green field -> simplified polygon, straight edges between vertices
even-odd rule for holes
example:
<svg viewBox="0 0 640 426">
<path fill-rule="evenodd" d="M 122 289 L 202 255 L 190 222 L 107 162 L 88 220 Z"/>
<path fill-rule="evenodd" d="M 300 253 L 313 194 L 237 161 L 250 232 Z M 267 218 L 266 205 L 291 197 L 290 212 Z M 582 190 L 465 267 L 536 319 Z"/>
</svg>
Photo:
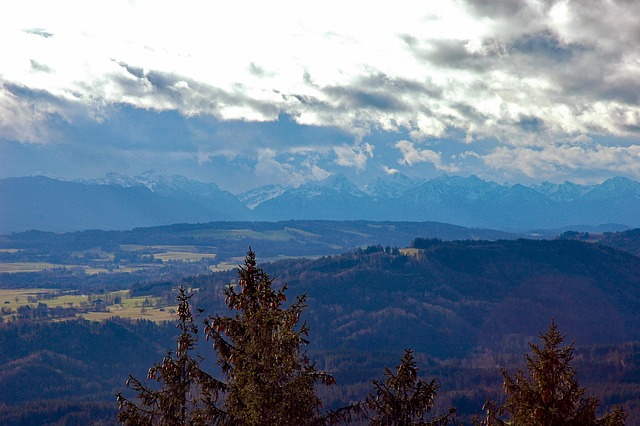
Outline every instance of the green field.
<svg viewBox="0 0 640 426">
<path fill-rule="evenodd" d="M 77 269 L 83 269 L 86 274 L 93 274 L 115 272 L 134 272 L 146 268 L 159 268 L 159 263 L 134 263 L 120 262 L 117 269 L 113 268 L 114 252 L 107 252 L 94 248 L 89 250 L 72 252 L 72 261 L 68 263 L 56 263 L 36 261 L 30 262 L 0 262 L 0 273 L 40 272 L 46 270 L 57 268 Z M 217 255 L 213 252 L 213 247 L 200 247 L 189 245 L 137 245 L 132 244 L 119 246 L 119 251 L 139 253 L 145 256 L 151 253 L 154 258 L 167 262 L 173 261 L 196 262 L 215 259 Z M 5 252 L 16 253 L 18 249 L 1 249 Z"/>
<path fill-rule="evenodd" d="M 0 306 L 12 310 L 12 313 L 1 316 L 5 322 L 10 320 L 19 307 L 28 305 L 34 308 L 40 303 L 44 303 L 50 308 L 60 307 L 65 308 L 76 307 L 90 310 L 92 301 L 102 298 L 119 296 L 122 302 L 108 306 L 108 312 L 80 312 L 76 316 L 96 321 L 116 316 L 134 319 L 145 319 L 153 321 L 165 321 L 177 319 L 175 312 L 178 306 L 163 306 L 159 299 L 147 296 L 133 297 L 128 297 L 129 291 L 119 291 L 106 294 L 59 294 L 57 290 L 51 289 L 2 289 L 0 293 Z M 46 299 L 40 296 L 48 293 L 52 295 L 58 294 L 54 297 Z M 152 306 L 143 307 L 146 302 Z"/>
<path fill-rule="evenodd" d="M 77 269 L 83 269 L 86 274 L 108 273 L 114 271 L 105 267 L 90 266 L 79 264 L 74 265 L 64 264 L 57 264 L 45 262 L 14 262 L 4 263 L 0 262 L 0 273 L 12 273 L 35 272 L 40 272 L 46 270 L 58 268 Z M 158 264 L 140 264 L 142 265 L 128 266 L 120 266 L 117 270 L 117 272 L 134 272 L 141 269 L 149 267 L 158 267 Z"/>
<path fill-rule="evenodd" d="M 143 319 L 157 322 L 177 320 L 177 313 L 176 315 L 177 306 L 169 306 L 161 308 L 146 308 L 144 311 L 140 308 L 121 308 L 117 307 L 110 307 L 110 312 L 91 312 L 80 315 L 84 318 L 91 321 L 100 321 L 114 317 L 118 317 L 136 319 Z"/>
<path fill-rule="evenodd" d="M 6 306 L 14 308 L 23 305 L 27 304 L 28 296 L 35 297 L 39 294 L 50 292 L 55 292 L 55 290 L 45 289 L 19 289 L 11 290 L 5 289 L 0 291 L 0 306 Z"/>
</svg>

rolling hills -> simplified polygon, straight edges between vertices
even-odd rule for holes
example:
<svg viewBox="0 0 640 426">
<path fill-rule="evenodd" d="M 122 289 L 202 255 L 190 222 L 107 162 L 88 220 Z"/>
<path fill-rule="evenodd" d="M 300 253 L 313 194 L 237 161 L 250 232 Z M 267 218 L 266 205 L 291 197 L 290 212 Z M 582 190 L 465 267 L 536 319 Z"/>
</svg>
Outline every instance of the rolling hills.
<svg viewBox="0 0 640 426">
<path fill-rule="evenodd" d="M 581 382 L 590 386 L 605 404 L 626 403 L 636 421 L 640 416 L 637 394 L 640 384 L 637 363 L 640 352 L 640 257 L 602 244 L 566 238 L 551 240 L 502 239 L 445 241 L 433 238 L 414 238 L 412 247 L 402 248 L 373 245 L 330 256 L 289 259 L 261 264 L 277 286 L 287 282 L 289 299 L 306 292 L 309 302 L 302 318 L 311 326 L 309 352 L 312 359 L 335 375 L 339 385 L 324 396 L 328 406 L 359 398 L 369 389 L 371 378 L 379 377 L 383 365 L 392 365 L 405 347 L 415 348 L 421 371 L 428 377 L 436 377 L 442 384 L 439 400 L 445 407 L 453 403 L 465 417 L 479 411 L 486 396 L 497 397 L 500 392 L 500 369 L 522 364 L 528 344 L 553 318 L 575 343 Z M 158 361 L 171 346 L 175 328 L 172 324 L 157 325 L 146 321 L 134 322 L 124 319 L 111 319 L 98 323 L 76 320 L 64 322 L 24 322 L 0 324 L 0 378 L 7 391 L 0 409 L 0 420 L 10 425 L 59 420 L 69 416 L 90 420 L 93 412 L 108 424 L 114 413 L 112 394 L 123 388 L 129 371 L 141 376 L 152 361 Z M 237 278 L 235 270 L 178 278 L 127 278 L 127 273 L 102 274 L 102 279 L 143 296 L 145 291 L 171 293 L 179 283 L 196 290 L 191 302 L 206 314 L 226 313 L 222 289 Z M 107 236 L 113 244 L 120 238 L 158 239 L 164 231 L 171 238 L 200 230 L 200 225 L 180 225 L 125 232 L 92 232 L 63 234 L 29 233 L 12 235 L 30 237 L 33 244 L 48 238 L 54 247 L 66 247 L 60 242 L 90 245 Z M 342 235 L 362 240 L 355 230 L 378 229 L 377 237 L 394 233 L 394 228 L 377 223 L 355 222 L 300 222 L 279 223 L 280 232 L 294 226 L 298 234 L 313 233 L 321 236 L 320 229 L 342 229 Z M 632 250 L 638 234 L 630 231 L 617 235 Z M 261 223 L 251 232 L 267 234 L 275 224 Z M 406 228 L 403 232 L 419 232 L 429 228 Z M 203 352 L 211 348 L 202 340 Z M 616 240 L 614 233 L 602 239 Z M 36 395 L 28 389 L 42 389 Z M 207 358 L 213 368 L 215 360 Z"/>
</svg>

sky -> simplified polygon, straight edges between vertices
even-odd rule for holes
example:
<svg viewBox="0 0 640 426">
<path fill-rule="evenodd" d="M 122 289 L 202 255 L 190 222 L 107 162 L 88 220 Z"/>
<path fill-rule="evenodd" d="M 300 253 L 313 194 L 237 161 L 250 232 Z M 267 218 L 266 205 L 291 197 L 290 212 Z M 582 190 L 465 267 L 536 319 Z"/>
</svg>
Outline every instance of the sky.
<svg viewBox="0 0 640 426">
<path fill-rule="evenodd" d="M 564 182 L 597 183 L 616 175 L 640 180 L 640 1 L 453 0 L 374 2 L 354 1 L 173 1 L 151 0 L 38 1 L 22 0 L 3 7 L 0 24 L 0 178 L 42 174 L 66 179 L 99 178 L 112 171 L 134 175 L 153 169 L 216 184 L 235 193 L 266 184 L 298 185 L 339 172 L 361 184 L 382 176 L 398 173 L 427 179 L 446 175 L 474 176 L 502 183 Z"/>
</svg>

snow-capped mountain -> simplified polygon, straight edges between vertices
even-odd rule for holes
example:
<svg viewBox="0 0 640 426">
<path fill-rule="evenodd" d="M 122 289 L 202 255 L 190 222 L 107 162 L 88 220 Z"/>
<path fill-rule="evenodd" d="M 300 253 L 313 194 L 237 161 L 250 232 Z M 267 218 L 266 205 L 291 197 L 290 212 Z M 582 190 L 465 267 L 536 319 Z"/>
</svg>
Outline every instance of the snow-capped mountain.
<svg viewBox="0 0 640 426">
<path fill-rule="evenodd" d="M 271 199 L 278 197 L 284 193 L 288 189 L 285 186 L 273 184 L 275 185 L 266 185 L 243 192 L 237 195 L 238 200 L 250 209 L 252 210 L 260 204 Z"/>
<path fill-rule="evenodd" d="M 599 185 L 595 186 L 590 190 L 584 194 L 583 199 L 590 201 L 608 201 L 612 199 L 621 199 L 631 204 L 635 201 L 640 200 L 640 183 L 621 177 L 615 177 L 606 180 Z"/>
<path fill-rule="evenodd" d="M 588 192 L 592 190 L 594 186 L 581 185 L 566 181 L 561 184 L 556 184 L 546 181 L 540 184 L 532 186 L 532 188 L 544 195 L 555 201 L 562 202 L 570 202 L 578 199 Z"/>
<path fill-rule="evenodd" d="M 257 205 L 254 209 L 256 219 L 263 220 L 294 219 L 353 219 L 376 220 L 431 221 L 451 223 L 466 226 L 506 229 L 553 228 L 569 225 L 597 225 L 605 223 L 618 223 L 630 226 L 640 226 L 640 184 L 623 178 L 618 178 L 593 186 L 584 186 L 566 182 L 562 184 L 545 183 L 537 186 L 511 185 L 485 181 L 476 177 L 445 176 L 422 182 L 403 176 L 388 176 L 376 179 L 361 190 L 343 176 L 337 175 L 318 182 L 310 182 L 297 188 L 291 188 Z"/>
<path fill-rule="evenodd" d="M 80 179 L 75 181 L 81 183 L 104 185 L 112 185 L 117 186 L 124 187 L 147 186 L 138 178 L 127 174 L 115 172 L 111 172 L 101 178 L 90 180 L 84 180 Z"/>
<path fill-rule="evenodd" d="M 277 197 L 272 198 L 257 205 L 253 211 L 257 219 L 264 220 L 308 219 L 317 218 L 333 220 L 352 219 L 360 219 L 365 212 L 370 211 L 369 205 L 372 199 L 343 175 L 337 174 L 329 176 L 325 180 L 308 182 L 296 188 L 289 188 Z"/>
<path fill-rule="evenodd" d="M 401 173 L 394 173 L 394 174 L 382 176 L 377 178 L 372 182 L 364 186 L 363 191 L 375 199 L 394 198 L 398 198 L 409 190 L 418 186 L 425 182 L 424 179 L 413 179 Z"/>
<path fill-rule="evenodd" d="M 310 181 L 296 188 L 291 189 L 290 192 L 309 198 L 320 197 L 325 197 L 329 194 L 359 198 L 363 198 L 367 195 L 342 174 L 335 174 L 319 181 Z"/>
<path fill-rule="evenodd" d="M 240 218 L 246 219 L 246 208 L 232 193 L 220 189 L 216 183 L 205 183 L 187 178 L 179 175 L 166 175 L 154 168 L 136 176 L 119 173 L 109 173 L 103 178 L 87 181 L 92 184 L 116 186 L 125 188 L 140 187 L 145 187 L 157 195 L 184 200 L 203 205 L 206 209 L 222 213 L 223 208 L 228 212 L 225 216 L 236 215 Z"/>
<path fill-rule="evenodd" d="M 63 230 L 94 228 L 117 229 L 185 222 L 306 219 L 404 221 L 436 221 L 464 226 L 512 230 L 560 228 L 575 225 L 619 224 L 631 227 L 640 227 L 640 183 L 619 177 L 610 179 L 598 185 L 587 186 L 570 183 L 555 184 L 547 182 L 533 186 L 500 184 L 475 177 L 446 176 L 424 181 L 401 175 L 384 176 L 360 188 L 343 175 L 333 175 L 321 181 L 311 181 L 297 187 L 265 186 L 235 196 L 212 183 L 203 183 L 178 175 L 168 176 L 156 171 L 149 171 L 137 176 L 112 173 L 94 181 L 70 182 L 42 177 L 0 179 L 0 234 L 28 229 Z"/>
</svg>

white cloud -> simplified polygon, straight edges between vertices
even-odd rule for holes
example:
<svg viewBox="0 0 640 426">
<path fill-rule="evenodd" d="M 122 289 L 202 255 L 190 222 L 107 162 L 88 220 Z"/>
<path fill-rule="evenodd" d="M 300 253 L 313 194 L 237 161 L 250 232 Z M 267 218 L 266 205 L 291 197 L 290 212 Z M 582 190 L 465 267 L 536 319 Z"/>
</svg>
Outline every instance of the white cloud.
<svg viewBox="0 0 640 426">
<path fill-rule="evenodd" d="M 513 172 L 520 172 L 530 177 L 545 177 L 549 178 L 566 175 L 571 175 L 573 171 L 586 170 L 605 171 L 616 174 L 625 174 L 640 179 L 640 145 L 632 145 L 627 147 L 617 146 L 604 146 L 600 144 L 581 146 L 566 144 L 554 145 L 541 148 L 499 147 L 487 155 L 479 156 L 486 166 L 496 169 L 501 169 Z"/>
<path fill-rule="evenodd" d="M 374 147 L 368 143 L 361 143 L 351 146 L 344 145 L 342 146 L 337 146 L 332 148 L 337 157 L 335 161 L 336 164 L 347 167 L 353 167 L 359 169 L 364 169 L 368 159 L 373 157 L 373 151 Z"/>
<path fill-rule="evenodd" d="M 265 182 L 297 186 L 309 180 L 320 180 L 325 178 L 331 174 L 317 165 L 312 158 L 307 158 L 298 165 L 282 162 L 277 159 L 277 151 L 268 148 L 258 150 L 258 159 L 255 168 L 256 176 Z"/>
<path fill-rule="evenodd" d="M 210 115 L 222 120 L 271 121 L 286 113 L 300 124 L 336 126 L 354 135 L 355 145 L 325 141 L 315 153 L 334 153 L 336 165 L 363 170 L 373 157 L 374 143 L 362 143 L 362 138 L 375 131 L 400 131 L 412 140 L 397 142 L 405 166 L 429 162 L 442 171 L 459 171 L 462 164 L 447 164 L 439 153 L 416 144 L 429 138 L 454 138 L 467 144 L 470 153 L 485 140 L 497 140 L 501 146 L 488 155 L 479 155 L 490 167 L 509 168 L 511 159 L 528 175 L 585 167 L 605 167 L 612 170 L 625 170 L 636 165 L 631 147 L 585 147 L 583 139 L 597 136 L 640 137 L 640 2 L 618 0 L 558 1 L 486 1 L 446 0 L 420 3 L 408 0 L 368 4 L 364 13 L 361 4 L 331 0 L 322 3 L 188 0 L 179 4 L 152 0 L 99 2 L 27 0 L 13 3 L 0 18 L 0 38 L 11 41 L 4 53 L 0 77 L 0 138 L 29 142 L 51 142 L 50 119 L 74 122 L 80 117 L 102 118 L 111 105 L 125 104 L 152 110 L 176 110 L 186 116 Z M 300 179 L 297 167 L 265 152 L 259 164 L 272 164 L 281 178 Z M 225 146 L 202 146 L 197 160 L 204 165 Z M 321 176 L 324 169 L 307 166 L 306 172 Z M 306 148 L 292 144 L 288 152 Z M 385 149 L 376 145 L 376 156 Z M 280 154 L 286 149 L 270 146 Z M 581 152 L 584 160 L 572 159 Z M 621 164 L 603 165 L 604 160 Z"/>
<path fill-rule="evenodd" d="M 384 167 L 383 165 L 383 171 L 388 175 L 393 175 L 399 173 L 399 170 L 394 168 L 391 168 L 385 165 Z"/>
<path fill-rule="evenodd" d="M 212 151 L 207 151 L 199 150 L 195 155 L 198 164 L 202 165 L 210 162 L 217 157 L 221 157 L 227 159 L 233 159 L 239 156 L 239 153 L 229 148 Z"/>
<path fill-rule="evenodd" d="M 405 140 L 400 140 L 394 146 L 402 153 L 402 157 L 398 162 L 401 164 L 405 164 L 411 166 L 417 163 L 422 163 L 424 162 L 433 164 L 436 169 L 445 171 L 454 172 L 458 171 L 460 169 L 455 165 L 449 165 L 443 164 L 441 157 L 441 153 L 428 149 L 424 149 L 416 148 L 415 143 Z"/>
</svg>

